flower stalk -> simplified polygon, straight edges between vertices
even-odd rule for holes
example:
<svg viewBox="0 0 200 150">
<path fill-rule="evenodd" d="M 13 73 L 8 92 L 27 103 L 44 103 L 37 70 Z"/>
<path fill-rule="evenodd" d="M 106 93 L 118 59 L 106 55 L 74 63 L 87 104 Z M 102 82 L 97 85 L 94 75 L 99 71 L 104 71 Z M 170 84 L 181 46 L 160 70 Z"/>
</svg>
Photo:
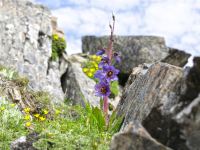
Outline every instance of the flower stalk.
<svg viewBox="0 0 200 150">
<path fill-rule="evenodd" d="M 109 27 L 110 25 L 111 32 L 109 40 L 108 49 L 107 48 L 108 53 L 108 57 L 111 61 L 112 59 L 112 53 L 114 38 L 113 38 L 115 23 L 115 16 L 113 15 L 112 14 L 113 24 L 112 26 L 110 23 Z"/>
<path fill-rule="evenodd" d="M 107 50 L 108 51 L 107 55 L 110 61 L 111 64 L 112 60 L 111 62 L 112 58 L 112 54 L 113 46 L 114 38 L 113 38 L 115 23 L 115 17 L 116 16 L 112 15 L 113 23 L 113 25 L 110 24 L 109 26 L 110 26 L 111 33 L 110 35 L 109 42 Z M 103 106 L 103 112 L 104 110 L 106 124 L 108 124 L 109 120 L 108 115 L 109 102 L 108 101 L 108 96 L 106 96 L 104 97 Z"/>
<path fill-rule="evenodd" d="M 106 124 L 108 124 L 109 119 L 108 116 L 108 104 L 109 106 L 108 100 L 108 96 L 105 96 L 104 98 L 103 109 L 105 117 Z"/>
<path fill-rule="evenodd" d="M 112 26 L 110 23 L 110 25 L 111 33 L 109 39 L 109 41 L 107 49 L 102 49 L 97 52 L 96 55 L 98 55 L 102 56 L 101 62 L 98 64 L 99 70 L 95 73 L 94 77 L 98 79 L 99 81 L 99 83 L 95 85 L 96 95 L 102 97 L 103 97 L 103 110 L 105 117 L 106 124 L 108 125 L 109 119 L 108 113 L 109 103 L 109 96 L 111 93 L 110 89 L 110 85 L 112 81 L 118 80 L 118 78 L 117 76 L 119 72 L 119 70 L 115 68 L 112 64 L 112 56 L 114 56 L 115 62 L 119 62 L 120 60 L 119 56 L 113 55 L 116 53 L 113 53 L 113 48 L 114 36 L 113 38 L 114 33 L 115 21 L 115 17 L 114 15 L 112 16 L 113 22 Z M 104 54 L 105 52 L 105 56 Z"/>
</svg>

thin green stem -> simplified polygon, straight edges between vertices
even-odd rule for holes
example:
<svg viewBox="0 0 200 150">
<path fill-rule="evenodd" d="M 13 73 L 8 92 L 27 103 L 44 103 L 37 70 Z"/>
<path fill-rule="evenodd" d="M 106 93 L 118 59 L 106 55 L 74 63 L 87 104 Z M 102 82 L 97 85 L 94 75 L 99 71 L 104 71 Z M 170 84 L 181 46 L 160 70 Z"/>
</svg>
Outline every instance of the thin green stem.
<svg viewBox="0 0 200 150">
<path fill-rule="evenodd" d="M 104 98 L 103 109 L 105 117 L 106 124 L 108 124 L 108 120 L 109 122 L 108 117 L 108 105 L 109 105 L 108 101 L 108 97 L 106 95 Z"/>
</svg>

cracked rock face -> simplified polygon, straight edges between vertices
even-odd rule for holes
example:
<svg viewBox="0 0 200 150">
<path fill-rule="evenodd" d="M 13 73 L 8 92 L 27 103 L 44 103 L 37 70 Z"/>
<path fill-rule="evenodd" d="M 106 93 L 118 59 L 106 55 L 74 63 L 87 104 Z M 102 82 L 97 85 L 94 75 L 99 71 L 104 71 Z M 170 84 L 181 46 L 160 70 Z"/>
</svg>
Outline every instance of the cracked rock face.
<svg viewBox="0 0 200 150">
<path fill-rule="evenodd" d="M 117 36 L 115 37 L 114 46 L 114 51 L 121 53 L 122 62 L 117 66 L 121 71 L 123 73 L 131 73 L 133 67 L 137 67 L 139 64 L 146 63 L 150 63 L 155 62 L 164 58 L 168 55 L 169 50 L 165 44 L 165 42 L 164 38 L 160 37 L 150 36 Z M 106 48 L 108 44 L 109 38 L 108 36 L 99 37 L 91 36 L 86 36 L 82 38 L 82 48 L 84 53 L 90 52 L 88 53 L 93 54 L 95 54 L 98 49 L 102 48 Z"/>
<path fill-rule="evenodd" d="M 164 63 L 159 62 L 151 65 L 142 65 L 134 69 L 128 81 L 121 99 L 119 103 L 117 108 L 117 112 L 119 116 L 124 116 L 124 120 L 123 125 L 121 129 L 123 131 L 125 126 L 131 122 L 136 120 L 140 122 L 153 138 L 164 145 L 177 150 L 199 150 L 200 144 L 200 121 L 200 102 L 199 98 L 200 90 L 200 57 L 194 57 L 194 67 L 185 69 Z"/>
<path fill-rule="evenodd" d="M 176 91 L 178 87 L 180 80 L 182 79 L 183 71 L 182 69 L 168 64 L 162 63 L 155 63 L 155 64 L 148 66 L 149 67 L 141 66 L 135 69 L 135 70 L 139 70 L 133 72 L 130 77 L 134 78 L 135 75 L 135 79 L 132 79 L 132 83 L 127 82 L 131 85 L 130 86 L 126 86 L 126 90 L 122 96 L 122 98 L 119 103 L 117 108 L 118 112 L 118 115 L 123 115 L 125 114 L 124 126 L 125 126 L 132 120 L 136 120 L 143 121 L 154 107 L 160 105 L 160 103 L 164 104 L 162 106 L 165 111 L 166 115 L 168 112 L 168 108 L 169 108 L 174 104 L 176 104 L 176 101 L 170 102 L 172 101 L 168 101 L 168 99 L 176 99 Z"/>
<path fill-rule="evenodd" d="M 51 37 L 52 33 L 51 20 L 51 15 L 50 11 L 46 8 L 42 6 L 33 4 L 27 0 L 1 0 L 0 7 L 0 54 L 0 64 L 10 67 L 15 69 L 22 74 L 25 74 L 30 80 L 30 87 L 36 90 L 41 90 L 48 91 L 51 95 L 58 97 L 53 100 L 63 99 L 63 94 L 60 83 L 60 76 L 57 63 L 49 66 L 49 59 L 51 55 Z"/>
</svg>

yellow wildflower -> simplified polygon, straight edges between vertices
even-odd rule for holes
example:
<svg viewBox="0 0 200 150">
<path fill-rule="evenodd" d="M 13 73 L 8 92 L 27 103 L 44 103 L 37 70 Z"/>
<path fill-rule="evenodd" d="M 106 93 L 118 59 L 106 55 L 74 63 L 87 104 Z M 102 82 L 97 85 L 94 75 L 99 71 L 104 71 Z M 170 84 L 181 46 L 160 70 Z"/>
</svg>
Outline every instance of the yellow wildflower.
<svg viewBox="0 0 200 150">
<path fill-rule="evenodd" d="M 100 62 L 102 58 L 99 56 L 97 56 L 96 61 Z"/>
<path fill-rule="evenodd" d="M 24 119 L 26 120 L 30 120 L 30 115 L 25 115 Z"/>
<path fill-rule="evenodd" d="M 25 108 L 24 111 L 25 113 L 29 113 L 30 112 L 30 108 L 28 107 L 29 108 Z"/>
<path fill-rule="evenodd" d="M 94 64 L 95 68 L 98 69 L 98 64 Z"/>
<path fill-rule="evenodd" d="M 37 119 L 40 115 L 41 114 L 34 114 L 34 115 Z"/>
<path fill-rule="evenodd" d="M 96 61 L 97 57 L 96 55 L 92 55 L 91 57 L 94 61 L 95 59 Z"/>
<path fill-rule="evenodd" d="M 31 122 L 27 122 L 25 125 L 26 127 L 30 127 L 31 126 Z"/>
<path fill-rule="evenodd" d="M 43 121 L 47 119 L 46 118 L 42 116 L 38 118 L 41 120 L 39 121 Z"/>
<path fill-rule="evenodd" d="M 91 73 L 94 73 L 95 71 L 94 67 L 93 69 L 92 67 L 90 70 Z"/>
<path fill-rule="evenodd" d="M 93 61 L 91 61 L 92 66 L 93 65 L 98 64 L 97 62 Z"/>
<path fill-rule="evenodd" d="M 87 75 L 88 77 L 92 77 L 94 75 L 90 72 L 88 72 Z"/>
<path fill-rule="evenodd" d="M 11 107 L 15 107 L 17 105 L 15 104 L 10 104 Z"/>
<path fill-rule="evenodd" d="M 5 107 L 3 105 L 0 109 L 2 111 L 6 110 L 5 109 Z"/>
<path fill-rule="evenodd" d="M 86 73 L 88 70 L 88 68 L 83 68 L 83 72 Z"/>
<path fill-rule="evenodd" d="M 46 116 L 49 112 L 49 111 L 45 109 L 43 109 L 43 112 Z"/>
<path fill-rule="evenodd" d="M 57 34 L 54 34 L 53 37 L 55 40 L 59 40 L 57 39 L 59 38 Z"/>
</svg>

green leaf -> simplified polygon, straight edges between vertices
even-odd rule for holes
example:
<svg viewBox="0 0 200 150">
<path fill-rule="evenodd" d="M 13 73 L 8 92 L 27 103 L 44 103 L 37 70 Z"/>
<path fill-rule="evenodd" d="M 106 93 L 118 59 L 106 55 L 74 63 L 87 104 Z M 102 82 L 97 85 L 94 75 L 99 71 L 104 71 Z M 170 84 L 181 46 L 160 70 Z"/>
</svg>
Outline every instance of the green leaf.
<svg viewBox="0 0 200 150">
<path fill-rule="evenodd" d="M 114 96 L 114 97 L 118 96 L 119 92 L 119 85 L 118 81 L 113 81 L 112 83 L 111 81 L 111 85 L 110 88 L 111 92 Z"/>
<path fill-rule="evenodd" d="M 117 117 L 116 111 L 113 111 L 112 116 L 111 114 L 109 122 L 109 126 L 108 133 L 109 131 L 112 135 L 113 134 L 119 131 L 123 121 L 124 117 L 124 116 Z"/>
<path fill-rule="evenodd" d="M 94 116 L 97 122 L 97 124 L 99 131 L 101 131 L 105 130 L 105 124 L 106 126 L 104 115 L 101 110 L 97 107 L 95 107 L 94 109 L 93 107 L 92 113 L 93 111 L 93 116 Z"/>
<path fill-rule="evenodd" d="M 101 97 L 100 99 L 100 108 L 103 108 L 103 103 L 104 101 Z"/>
<path fill-rule="evenodd" d="M 116 118 L 116 111 L 113 111 L 110 117 L 109 124 L 112 124 Z"/>
</svg>

